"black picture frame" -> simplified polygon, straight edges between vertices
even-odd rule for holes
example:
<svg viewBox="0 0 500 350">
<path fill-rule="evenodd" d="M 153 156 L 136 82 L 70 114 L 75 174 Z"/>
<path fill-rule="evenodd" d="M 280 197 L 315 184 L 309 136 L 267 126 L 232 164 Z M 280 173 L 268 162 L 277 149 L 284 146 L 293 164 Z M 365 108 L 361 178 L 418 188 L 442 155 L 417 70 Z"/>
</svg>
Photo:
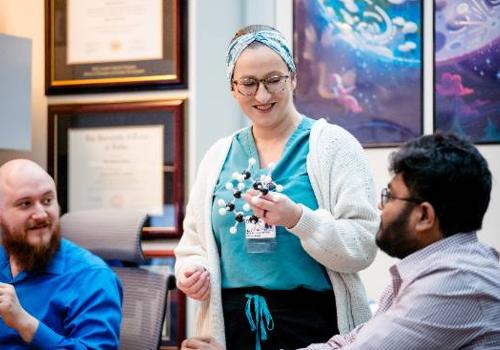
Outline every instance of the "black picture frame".
<svg viewBox="0 0 500 350">
<path fill-rule="evenodd" d="M 161 32 L 162 40 L 162 57 L 158 59 L 150 59 L 114 62 L 93 62 L 73 64 L 68 64 L 68 25 L 67 10 L 68 2 L 64 0 L 45 0 L 45 17 L 46 21 L 45 30 L 45 78 L 47 95 L 79 93 L 87 93 L 157 89 L 177 89 L 187 87 L 187 0 L 161 0 L 162 8 Z"/>
<path fill-rule="evenodd" d="M 170 100 L 116 103 L 77 104 L 67 105 L 48 105 L 48 170 L 55 180 L 62 214 L 68 211 L 68 153 L 68 129 L 110 127 L 119 127 L 153 125 L 162 125 L 164 130 L 163 171 L 164 175 L 163 194 L 163 211 L 161 215 L 150 215 L 143 229 L 143 238 L 179 238 L 182 233 L 182 221 L 184 213 L 184 135 L 183 120 L 185 99 L 174 99 Z"/>
</svg>

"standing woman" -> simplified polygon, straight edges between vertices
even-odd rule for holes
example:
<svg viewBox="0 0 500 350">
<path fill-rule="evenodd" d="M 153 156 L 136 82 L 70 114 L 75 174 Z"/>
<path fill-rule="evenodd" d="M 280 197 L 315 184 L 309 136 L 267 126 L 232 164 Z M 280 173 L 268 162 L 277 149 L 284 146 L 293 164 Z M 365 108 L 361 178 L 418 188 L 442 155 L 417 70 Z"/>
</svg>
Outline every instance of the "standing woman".
<svg viewBox="0 0 500 350">
<path fill-rule="evenodd" d="M 357 273 L 368 266 L 375 257 L 374 235 L 379 225 L 373 190 L 373 181 L 361 146 L 346 130 L 322 120 L 315 121 L 299 113 L 294 106 L 293 94 L 296 84 L 296 70 L 290 50 L 282 34 L 270 26 L 252 25 L 239 30 L 230 43 L 227 54 L 228 79 L 232 93 L 252 125 L 216 142 L 202 160 L 186 211 L 183 236 L 175 250 L 178 287 L 191 298 L 201 301 L 195 331 L 195 335 L 212 335 L 228 349 L 292 349 L 327 340 L 334 334 L 347 332 L 370 317 L 364 290 Z M 252 212 L 268 225 L 261 244 L 255 245 L 249 234 L 253 233 L 251 223 L 243 222 L 235 227 L 235 215 L 220 215 L 220 203 L 230 203 L 234 194 L 225 186 L 229 182 L 237 184 L 232 174 L 247 168 L 250 157 L 257 161 L 251 170 L 253 179 L 268 174 L 271 164 L 273 181 L 283 186 L 283 193 L 263 195 L 252 189 L 242 197 L 251 205 Z"/>
</svg>

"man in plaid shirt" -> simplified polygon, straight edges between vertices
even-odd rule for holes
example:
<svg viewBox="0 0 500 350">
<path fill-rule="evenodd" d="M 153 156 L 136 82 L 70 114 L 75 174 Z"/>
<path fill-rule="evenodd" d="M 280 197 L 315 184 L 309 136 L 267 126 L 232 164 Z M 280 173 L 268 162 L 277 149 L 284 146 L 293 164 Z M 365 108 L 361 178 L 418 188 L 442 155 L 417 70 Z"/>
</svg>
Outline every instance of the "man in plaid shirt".
<svg viewBox="0 0 500 350">
<path fill-rule="evenodd" d="M 481 228 L 483 216 L 489 204 L 491 188 L 491 175 L 486 161 L 473 145 L 452 135 L 437 134 L 423 137 L 408 143 L 392 156 L 390 169 L 394 176 L 387 188 L 383 189 L 379 207 L 382 211 L 380 228 L 376 236 L 377 245 L 389 255 L 403 260 L 390 268 L 392 283 L 386 289 L 379 302 L 379 309 L 371 319 L 347 334 L 334 336 L 325 344 L 312 344 L 307 350 L 354 349 L 427 349 L 500 349 L 500 272 L 498 251 L 479 243 L 475 231 Z"/>
</svg>

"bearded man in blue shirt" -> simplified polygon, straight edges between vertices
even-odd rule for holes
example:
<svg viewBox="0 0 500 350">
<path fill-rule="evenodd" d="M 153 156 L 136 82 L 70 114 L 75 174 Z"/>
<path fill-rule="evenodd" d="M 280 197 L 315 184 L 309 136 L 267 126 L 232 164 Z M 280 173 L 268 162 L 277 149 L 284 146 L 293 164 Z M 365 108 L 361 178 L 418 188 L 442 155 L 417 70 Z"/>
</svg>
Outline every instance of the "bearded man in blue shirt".
<svg viewBox="0 0 500 350">
<path fill-rule="evenodd" d="M 105 262 L 91 253 L 67 240 L 61 238 L 59 230 L 59 208 L 54 181 L 38 164 L 25 159 L 18 159 L 7 162 L 0 169 L 0 222 L 2 242 L 0 246 L 0 343 L 2 348 L 14 349 L 118 349 L 121 318 L 122 289 L 119 280 Z"/>
</svg>

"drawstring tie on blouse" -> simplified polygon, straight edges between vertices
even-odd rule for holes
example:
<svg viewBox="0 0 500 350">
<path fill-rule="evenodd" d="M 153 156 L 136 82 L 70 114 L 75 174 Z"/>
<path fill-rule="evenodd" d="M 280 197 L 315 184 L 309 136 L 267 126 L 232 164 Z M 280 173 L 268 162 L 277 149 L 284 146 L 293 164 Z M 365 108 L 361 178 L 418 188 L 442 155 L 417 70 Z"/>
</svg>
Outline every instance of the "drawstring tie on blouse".
<svg viewBox="0 0 500 350">
<path fill-rule="evenodd" d="M 261 346 L 260 341 L 266 341 L 268 337 L 266 329 L 270 331 L 274 329 L 274 322 L 268 308 L 265 298 L 259 295 L 246 294 L 247 301 L 246 303 L 245 310 L 246 316 L 250 325 L 251 331 L 256 332 L 256 342 L 255 349 L 260 350 Z M 252 303 L 253 307 L 255 316 L 255 322 L 252 316 Z"/>
</svg>

